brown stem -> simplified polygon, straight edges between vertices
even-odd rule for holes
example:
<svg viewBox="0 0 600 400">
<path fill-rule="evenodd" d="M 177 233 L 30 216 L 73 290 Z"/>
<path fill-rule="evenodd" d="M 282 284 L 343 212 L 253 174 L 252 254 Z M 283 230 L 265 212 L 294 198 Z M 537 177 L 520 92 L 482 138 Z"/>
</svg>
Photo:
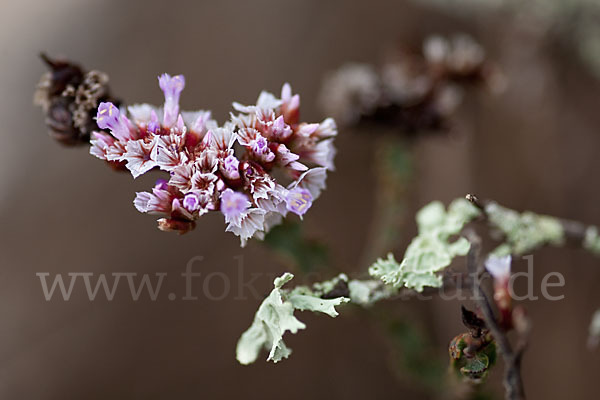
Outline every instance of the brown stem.
<svg viewBox="0 0 600 400">
<path fill-rule="evenodd" d="M 513 350 L 512 346 L 505 331 L 501 328 L 500 324 L 494 313 L 493 304 L 488 296 L 481 286 L 481 279 L 484 269 L 482 264 L 478 261 L 481 244 L 480 238 L 475 233 L 471 233 L 467 236 L 471 245 L 467 258 L 467 269 L 470 275 L 474 277 L 473 282 L 473 296 L 482 313 L 486 325 L 492 335 L 495 339 L 499 347 L 505 363 L 505 371 L 504 384 L 506 391 L 506 400 L 524 400 L 525 398 L 521 374 L 521 362 L 522 356 L 525 346 L 525 340 L 521 340 L 516 350 Z"/>
</svg>

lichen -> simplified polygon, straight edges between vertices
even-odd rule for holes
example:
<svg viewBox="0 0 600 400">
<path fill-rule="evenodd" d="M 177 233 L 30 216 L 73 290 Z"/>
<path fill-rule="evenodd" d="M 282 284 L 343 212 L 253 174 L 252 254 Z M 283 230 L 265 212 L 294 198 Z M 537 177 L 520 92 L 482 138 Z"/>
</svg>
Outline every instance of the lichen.
<svg viewBox="0 0 600 400">
<path fill-rule="evenodd" d="M 407 287 L 422 292 L 425 287 L 440 287 L 442 283 L 441 277 L 436 274 L 452 263 L 453 257 L 466 255 L 471 245 L 464 236 L 450 242 L 451 237 L 460 233 L 464 225 L 480 214 L 479 210 L 465 199 L 457 199 L 450 204 L 447 212 L 441 202 L 433 202 L 423 208 L 418 212 L 416 217 L 419 231 L 419 235 L 412 240 L 405 253 L 403 260 L 399 264 L 390 253 L 386 259 L 378 259 L 369 269 L 370 275 L 395 288 Z"/>
<path fill-rule="evenodd" d="M 496 249 L 493 253 L 498 256 L 510 254 L 521 255 L 528 253 L 544 245 L 560 246 L 564 244 L 565 238 L 563 226 L 558 219 L 550 216 L 541 215 L 526 211 L 521 213 L 501 206 L 493 202 L 484 207 L 492 226 L 500 231 L 505 237 L 505 243 Z"/>
<path fill-rule="evenodd" d="M 333 317 L 339 315 L 334 307 L 350 300 L 344 296 L 331 299 L 323 299 L 313 293 L 307 287 L 299 287 L 290 292 L 281 287 L 293 278 L 292 273 L 286 273 L 274 280 L 274 288 L 268 297 L 263 301 L 256 314 L 253 322 L 249 329 L 243 333 L 238 342 L 236 352 L 237 360 L 242 364 L 250 364 L 257 359 L 261 349 L 265 348 L 269 353 L 267 361 L 277 362 L 291 355 L 291 349 L 286 346 L 283 340 L 283 335 L 288 331 L 294 334 L 301 329 L 305 329 L 306 325 L 297 319 L 294 315 L 294 310 L 305 310 L 324 313 Z"/>
<path fill-rule="evenodd" d="M 586 231 L 583 246 L 585 249 L 597 255 L 600 255 L 600 236 L 598 232 L 598 228 L 594 226 L 589 226 Z"/>
</svg>

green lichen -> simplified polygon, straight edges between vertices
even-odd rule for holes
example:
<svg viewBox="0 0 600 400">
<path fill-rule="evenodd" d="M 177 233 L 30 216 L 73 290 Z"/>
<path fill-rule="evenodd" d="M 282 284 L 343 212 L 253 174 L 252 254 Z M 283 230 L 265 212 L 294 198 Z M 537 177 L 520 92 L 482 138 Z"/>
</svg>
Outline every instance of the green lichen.
<svg viewBox="0 0 600 400">
<path fill-rule="evenodd" d="M 397 289 L 403 287 L 414 289 L 421 293 L 425 287 L 440 287 L 442 283 L 441 276 L 435 275 L 449 265 L 454 257 L 466 255 L 470 246 L 469 242 L 462 237 L 450 242 L 451 237 L 458 234 L 463 229 L 464 225 L 480 214 L 479 210 L 465 199 L 457 199 L 451 203 L 447 212 L 441 202 L 433 202 L 421 209 L 416 216 L 419 231 L 419 235 L 415 237 L 406 250 L 403 260 L 399 264 L 390 253 L 386 259 L 378 259 L 369 269 L 370 275 Z"/>
<path fill-rule="evenodd" d="M 238 342 L 236 352 L 237 360 L 242 364 L 249 364 L 255 361 L 263 348 L 270 352 L 266 361 L 277 362 L 291 355 L 291 349 L 286 346 L 283 340 L 283 335 L 288 331 L 294 334 L 301 329 L 305 329 L 306 325 L 297 319 L 294 315 L 294 310 L 305 310 L 324 313 L 333 317 L 339 315 L 334 307 L 350 300 L 344 296 L 331 299 L 323 299 L 317 296 L 305 287 L 299 287 L 290 292 L 281 287 L 293 278 L 292 273 L 286 273 L 274 280 L 274 288 L 268 297 L 263 301 L 256 314 L 253 322 L 249 329 L 243 333 Z"/>
<path fill-rule="evenodd" d="M 490 203 L 484 208 L 492 225 L 505 235 L 505 243 L 495 250 L 494 254 L 500 256 L 508 254 L 521 255 L 528 253 L 544 245 L 549 245 L 560 246 L 564 244 L 565 238 L 563 226 L 558 219 L 550 216 L 540 215 L 528 211 L 521 213 L 501 206 L 496 203 Z"/>
<path fill-rule="evenodd" d="M 585 249 L 597 255 L 600 255 L 600 236 L 598 232 L 598 228 L 594 226 L 590 226 L 586 231 L 583 246 Z"/>
<path fill-rule="evenodd" d="M 588 342 L 591 347 L 597 347 L 600 340 L 600 310 L 597 310 L 593 316 L 590 324 L 589 331 L 589 337 Z"/>
</svg>

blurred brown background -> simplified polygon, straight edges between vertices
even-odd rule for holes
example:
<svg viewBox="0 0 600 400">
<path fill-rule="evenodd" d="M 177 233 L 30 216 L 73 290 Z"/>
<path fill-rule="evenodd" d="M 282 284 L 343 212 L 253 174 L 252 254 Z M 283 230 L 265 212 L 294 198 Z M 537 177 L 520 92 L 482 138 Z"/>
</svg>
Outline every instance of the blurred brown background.
<svg viewBox="0 0 600 400">
<path fill-rule="evenodd" d="M 134 192 L 148 188 L 156 176 L 133 182 L 129 175 L 113 173 L 84 149 L 64 149 L 47 137 L 41 112 L 32 105 L 33 88 L 44 69 L 36 54 L 43 49 L 52 55 L 64 55 L 110 74 L 112 89 L 129 102 L 162 102 L 156 78 L 161 72 L 184 73 L 188 82 L 181 101 L 184 109 L 211 108 L 219 121 L 224 122 L 233 100 L 250 104 L 262 88 L 276 92 L 286 80 L 302 95 L 302 120 L 315 121 L 321 118 L 315 99 L 324 73 L 348 61 L 377 62 L 386 47 L 399 40 L 418 43 L 427 34 L 467 31 L 484 44 L 491 58 L 499 61 L 509 80 L 508 91 L 497 97 L 475 91 L 469 94 L 457 118 L 457 129 L 450 137 L 431 137 L 418 144 L 414 210 L 434 199 L 447 201 L 471 191 L 509 206 L 600 224 L 600 151 L 599 85 L 566 49 L 530 30 L 511 26 L 500 13 L 484 19 L 460 19 L 404 1 L 201 1 L 195 2 L 55 0 L 51 1 L 3 1 L 0 16 L 1 75 L 0 222 L 0 398 L 14 399 L 317 398 L 427 398 L 427 394 L 395 369 L 385 331 L 369 313 L 348 308 L 338 319 L 299 313 L 308 329 L 285 340 L 295 350 L 291 358 L 275 366 L 262 360 L 246 368 L 235 361 L 235 343 L 248 326 L 261 299 L 235 300 L 238 288 L 235 256 L 243 255 L 245 274 L 263 272 L 255 283 L 261 297 L 270 290 L 273 276 L 289 268 L 256 241 L 243 250 L 218 216 L 207 216 L 193 233 L 181 237 L 157 231 L 153 217 L 139 214 L 132 205 Z M 590 315 L 600 304 L 600 261 L 580 250 L 547 249 L 535 254 L 536 290 L 544 273 L 557 270 L 566 276 L 565 299 L 558 302 L 539 301 L 526 304 L 534 323 L 533 339 L 524 361 L 524 381 L 530 399 L 597 398 L 600 351 L 589 352 L 585 345 Z M 356 265 L 373 211 L 372 138 L 367 132 L 341 131 L 338 140 L 337 171 L 329 176 L 328 189 L 304 220 L 307 231 L 331 244 L 335 270 L 359 274 L 366 266 Z M 124 285 L 113 300 L 89 301 L 78 283 L 70 301 L 44 299 L 36 272 L 64 273 L 73 272 L 168 272 L 159 301 L 132 301 Z M 458 302 L 410 302 L 377 305 L 379 312 L 416 317 L 434 339 L 436 353 L 443 361 L 449 340 L 461 331 Z M 222 272 L 232 279 L 231 294 L 219 302 L 201 296 L 202 277 L 194 281 L 197 301 L 169 301 L 164 294 L 185 290 L 180 274 L 189 260 L 199 254 L 206 259 L 194 269 L 203 273 Z M 501 399 L 501 368 L 495 368 L 488 387 Z M 210 289 L 222 293 L 222 283 L 215 277 Z"/>
</svg>

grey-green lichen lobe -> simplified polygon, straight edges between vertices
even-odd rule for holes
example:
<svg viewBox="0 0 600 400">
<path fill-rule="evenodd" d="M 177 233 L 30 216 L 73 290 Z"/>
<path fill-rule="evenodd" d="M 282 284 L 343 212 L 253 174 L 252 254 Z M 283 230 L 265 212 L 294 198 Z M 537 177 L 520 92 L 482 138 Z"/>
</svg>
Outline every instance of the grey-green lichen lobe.
<svg viewBox="0 0 600 400">
<path fill-rule="evenodd" d="M 565 235 L 563 226 L 559 219 L 554 217 L 536 214 L 528 211 L 521 213 L 501 206 L 496 203 L 492 202 L 484 207 L 492 226 L 502 232 L 505 237 L 505 243 L 496 249 L 493 253 L 500 256 L 508 254 L 523 255 L 545 245 L 562 246 L 565 241 Z"/>
<path fill-rule="evenodd" d="M 585 239 L 584 237 L 583 247 L 587 250 L 597 255 L 600 255 L 600 236 L 598 232 L 598 228 L 594 226 L 587 227 L 585 234 Z"/>
<path fill-rule="evenodd" d="M 249 329 L 244 332 L 238 342 L 236 350 L 236 358 L 242 364 L 249 364 L 255 361 L 263 348 L 269 352 L 267 361 L 277 362 L 291 355 L 291 349 L 286 346 L 283 340 L 283 335 L 288 331 L 295 334 L 298 330 L 305 329 L 306 325 L 297 319 L 294 315 L 294 310 L 306 310 L 325 313 L 333 317 L 339 315 L 334 307 L 350 300 L 344 296 L 331 299 L 323 299 L 311 292 L 309 288 L 301 286 L 289 291 L 281 288 L 294 277 L 291 273 L 286 273 L 274 280 L 274 288 L 270 294 L 261 304 Z"/>
<path fill-rule="evenodd" d="M 469 242 L 463 236 L 451 242 L 451 237 L 459 234 L 465 225 L 480 214 L 479 210 L 467 200 L 461 198 L 453 201 L 446 211 L 442 203 L 435 201 L 422 208 L 417 214 L 416 218 L 420 234 L 412 240 L 405 253 L 402 261 L 398 263 L 391 253 L 386 259 L 378 259 L 369 269 L 370 275 L 397 289 L 403 287 L 422 292 L 425 287 L 440 287 L 442 283 L 442 278 L 436 274 L 451 264 L 454 257 L 466 255 L 470 247 Z"/>
</svg>

